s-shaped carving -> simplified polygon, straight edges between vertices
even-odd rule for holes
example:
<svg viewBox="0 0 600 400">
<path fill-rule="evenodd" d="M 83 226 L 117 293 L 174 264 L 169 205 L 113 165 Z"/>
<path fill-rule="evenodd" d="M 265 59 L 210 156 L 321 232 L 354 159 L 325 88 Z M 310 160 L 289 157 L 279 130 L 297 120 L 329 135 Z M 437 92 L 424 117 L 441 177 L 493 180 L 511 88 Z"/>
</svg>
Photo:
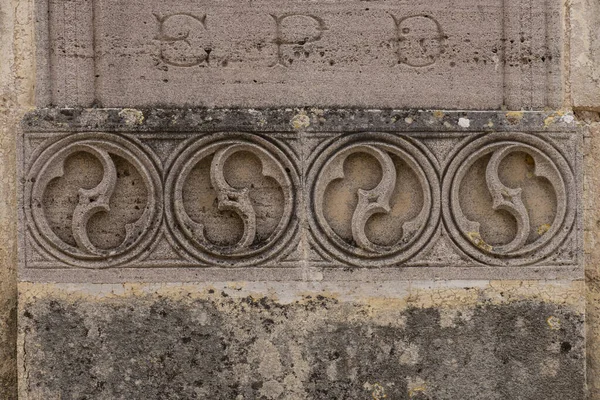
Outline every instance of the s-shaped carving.
<svg viewBox="0 0 600 400">
<path fill-rule="evenodd" d="M 477 259 L 485 263 L 504 265 L 518 265 L 545 257 L 553 251 L 569 232 L 574 220 L 576 210 L 568 205 L 575 203 L 573 178 L 568 165 L 561 156 L 552 146 L 532 135 L 509 133 L 484 136 L 463 148 L 450 165 L 444 185 L 444 190 L 449 201 L 443 203 L 448 228 L 461 248 Z M 468 182 L 477 172 L 477 163 L 486 157 L 490 157 L 484 167 L 485 187 L 491 198 L 491 210 L 504 212 L 512 216 L 516 229 L 510 239 L 499 243 L 490 242 L 496 239 L 494 233 L 506 234 L 486 219 L 485 211 L 472 204 L 477 192 L 472 185 L 479 180 Z M 523 156 L 529 166 L 523 178 L 514 160 Z M 510 187 L 503 179 L 509 179 L 514 182 Z M 535 200 L 525 196 L 536 192 Z M 497 137 L 507 137 L 505 141 L 498 141 Z M 541 194 L 546 191 L 549 198 L 545 199 Z M 513 155 L 518 155 L 513 161 L 507 159 Z"/>
<path fill-rule="evenodd" d="M 246 187 L 239 189 L 229 185 L 224 176 L 224 166 L 229 157 L 239 151 L 245 150 L 249 146 L 235 145 L 218 151 L 215 155 L 211 164 L 211 180 L 213 187 L 218 191 L 218 210 L 233 210 L 241 219 L 244 225 L 244 229 L 242 237 L 236 246 L 240 248 L 247 248 L 254 242 L 256 234 L 256 214 L 249 196 L 249 189 Z M 267 164 L 260 153 L 251 152 L 259 157 L 263 166 Z M 263 169 L 263 174 L 267 175 Z"/>
<path fill-rule="evenodd" d="M 40 154 L 31 167 L 25 189 L 26 195 L 30 202 L 25 212 L 30 225 L 30 231 L 40 245 L 62 262 L 87 268 L 105 268 L 123 263 L 134 258 L 146 249 L 159 229 L 163 204 L 160 186 L 160 178 L 153 162 L 138 145 L 120 136 L 106 133 L 82 133 L 68 136 L 52 144 Z M 83 154 L 98 161 L 101 167 L 101 175 L 95 178 L 94 168 L 85 161 L 82 171 L 68 162 L 71 157 Z M 117 212 L 110 216 L 117 225 L 113 231 L 108 232 L 98 226 L 90 227 L 92 219 L 98 214 L 110 213 Z M 123 196 L 132 192 L 147 198 L 137 197 L 134 204 L 118 204 L 116 209 L 111 209 L 111 200 L 118 201 L 114 196 Z M 120 161 L 123 166 L 123 175 L 119 175 L 120 168 Z M 50 192 L 46 191 L 52 185 L 58 185 Z M 108 243 L 102 237 L 112 237 Z M 103 219 L 100 226 L 108 220 Z M 50 197 L 46 197 L 48 193 L 53 193 Z M 55 191 L 62 186 L 62 191 Z"/>
<path fill-rule="evenodd" d="M 177 67 L 191 67 L 210 63 L 209 57 L 212 49 L 206 37 L 206 15 L 198 16 L 187 13 L 175 13 L 177 14 L 164 15 L 154 14 L 158 24 L 158 34 L 155 39 L 160 42 L 159 58 L 166 64 Z"/>
<path fill-rule="evenodd" d="M 88 236 L 87 231 L 88 222 L 91 217 L 100 212 L 108 212 L 110 209 L 109 201 L 115 189 L 117 178 L 117 172 L 113 161 L 108 153 L 103 150 L 89 147 L 88 150 L 91 154 L 95 155 L 101 163 L 104 173 L 102 180 L 95 188 L 89 190 L 80 188 L 79 191 L 78 203 L 73 213 L 72 222 L 72 226 L 73 236 L 79 248 L 84 249 L 89 253 L 99 255 L 103 254 L 102 250 L 93 245 Z M 125 242 L 129 241 L 132 231 L 128 230 L 126 236 Z"/>
<path fill-rule="evenodd" d="M 322 150 L 309 170 L 307 178 L 312 183 L 309 200 L 310 213 L 309 222 L 314 240 L 322 249 L 345 265 L 349 263 L 363 267 L 376 267 L 399 264 L 411 258 L 427 244 L 438 226 L 439 210 L 436 205 L 439 200 L 439 194 L 436 174 L 427 157 L 402 137 L 383 133 L 369 133 L 367 141 L 362 134 L 348 135 L 331 142 L 329 146 Z M 353 172 L 359 173 L 361 181 L 354 181 Z M 368 164 L 364 164 L 364 156 L 369 158 Z M 364 172 L 359 168 L 369 168 Z"/>
<path fill-rule="evenodd" d="M 298 224 L 294 212 L 298 206 L 297 191 L 298 183 L 297 168 L 279 146 L 257 135 L 235 132 L 219 132 L 190 141 L 174 159 L 166 178 L 165 189 L 168 205 L 166 219 L 169 226 L 179 244 L 195 258 L 209 265 L 247 266 L 265 262 L 268 258 L 280 256 L 282 250 L 297 233 Z"/>
<path fill-rule="evenodd" d="M 58 162 L 51 163 L 34 189 L 34 197 L 40 204 L 44 190 L 53 179 L 63 177 L 65 173 L 64 168 L 64 162 L 68 156 L 80 152 L 91 154 L 100 162 L 103 170 L 103 175 L 99 184 L 91 189 L 79 188 L 78 193 L 78 200 L 72 215 L 71 228 L 76 247 L 84 254 L 96 256 L 109 256 L 128 247 L 148 224 L 148 213 L 144 213 L 143 217 L 133 223 L 125 224 L 125 237 L 121 245 L 114 249 L 102 249 L 93 244 L 88 235 L 88 222 L 96 214 L 110 211 L 110 200 L 115 190 L 117 182 L 117 170 L 109 152 L 102 148 L 86 144 L 80 144 L 71 146 L 64 150 L 64 154 Z"/>
<path fill-rule="evenodd" d="M 353 239 L 358 246 L 365 250 L 373 252 L 378 252 L 378 246 L 369 240 L 365 232 L 365 226 L 370 217 L 378 213 L 390 213 L 390 201 L 396 182 L 396 171 L 395 166 L 390 156 L 381 150 L 371 147 L 362 146 L 358 148 L 355 148 L 356 152 L 361 152 L 366 153 L 374 157 L 379 163 L 382 169 L 382 176 L 381 180 L 377 186 L 370 190 L 358 189 L 358 203 L 354 211 L 351 224 Z M 344 178 L 344 164 L 350 153 L 345 156 L 336 158 L 331 164 L 332 172 L 331 179 Z"/>
<path fill-rule="evenodd" d="M 238 188 L 232 187 L 227 181 L 224 174 L 225 164 L 230 157 L 239 152 L 248 152 L 254 155 L 259 159 L 262 166 L 262 176 L 273 178 L 282 188 L 289 186 L 283 171 L 278 167 L 275 161 L 263 150 L 256 146 L 249 144 L 233 144 L 217 151 L 212 159 L 210 170 L 210 178 L 213 188 L 217 191 L 218 209 L 222 211 L 228 210 L 235 212 L 242 221 L 244 226 L 241 239 L 229 250 L 233 253 L 242 252 L 250 248 L 256 238 L 257 226 L 256 213 L 250 197 L 250 191 L 249 187 Z M 205 226 L 201 223 L 195 222 L 188 216 L 184 216 L 187 224 L 193 227 L 197 239 L 206 244 L 210 243 L 205 234 Z"/>
<path fill-rule="evenodd" d="M 356 153 L 365 153 L 374 157 L 378 162 L 382 169 L 382 176 L 380 181 L 375 188 L 368 190 L 362 189 L 358 189 L 358 203 L 353 213 L 351 222 L 352 234 L 353 239 L 357 246 L 366 251 L 377 253 L 380 252 L 380 247 L 368 239 L 365 230 L 367 222 L 373 215 L 380 213 L 390 213 L 390 200 L 396 184 L 396 168 L 392 159 L 386 152 L 371 146 L 356 146 L 332 160 L 329 169 L 330 173 L 327 182 L 337 179 L 342 179 L 345 177 L 344 172 L 344 164 L 350 155 Z"/>
<path fill-rule="evenodd" d="M 522 188 L 509 188 L 502 183 L 499 177 L 499 170 L 500 164 L 505 157 L 512 153 L 517 151 L 519 146 L 508 146 L 494 152 L 486 168 L 486 182 L 493 201 L 493 210 L 504 210 L 510 213 L 515 219 L 517 223 L 517 230 L 515 238 L 509 243 L 502 246 L 497 246 L 495 251 L 506 253 L 518 249 L 525 245 L 530 232 L 530 223 L 529 214 L 521 198 Z"/>
</svg>

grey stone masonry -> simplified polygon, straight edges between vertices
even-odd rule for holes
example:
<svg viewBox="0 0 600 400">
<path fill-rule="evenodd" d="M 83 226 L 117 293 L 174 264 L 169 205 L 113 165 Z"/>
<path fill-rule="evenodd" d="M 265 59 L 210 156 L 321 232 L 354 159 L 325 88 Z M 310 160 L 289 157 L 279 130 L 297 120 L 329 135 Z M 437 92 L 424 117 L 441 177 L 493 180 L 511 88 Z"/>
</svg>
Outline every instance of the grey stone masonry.
<svg viewBox="0 0 600 400">
<path fill-rule="evenodd" d="M 369 110 L 298 108 L 294 109 L 37 109 L 26 116 L 20 156 L 20 218 L 21 280 L 83 282 L 259 280 L 470 279 L 582 279 L 581 228 L 581 136 L 572 114 L 559 112 L 488 112 Z"/>
<path fill-rule="evenodd" d="M 481 284 L 461 284 L 483 298 L 478 307 L 451 308 L 435 306 L 401 308 L 393 298 L 407 288 L 396 282 L 377 285 L 359 282 L 345 290 L 362 292 L 366 296 L 384 296 L 389 306 L 382 311 L 353 297 L 351 301 L 321 292 L 311 292 L 298 281 L 280 288 L 218 285 L 197 288 L 200 293 L 182 291 L 178 298 L 166 290 L 156 297 L 141 290 L 139 296 L 109 296 L 102 298 L 83 295 L 77 291 L 55 296 L 41 295 L 39 286 L 34 302 L 22 301 L 20 325 L 25 338 L 23 356 L 27 363 L 26 384 L 22 393 L 32 400 L 89 398 L 102 400 L 155 399 L 298 399 L 315 400 L 348 399 L 451 400 L 462 399 L 581 400 L 585 398 L 585 356 L 583 316 L 568 306 L 539 301 L 510 301 L 510 287 L 501 293 L 485 291 Z M 261 295 L 260 289 L 293 300 L 285 302 Z M 506 303 L 494 305 L 493 298 L 503 299 Z"/>
</svg>

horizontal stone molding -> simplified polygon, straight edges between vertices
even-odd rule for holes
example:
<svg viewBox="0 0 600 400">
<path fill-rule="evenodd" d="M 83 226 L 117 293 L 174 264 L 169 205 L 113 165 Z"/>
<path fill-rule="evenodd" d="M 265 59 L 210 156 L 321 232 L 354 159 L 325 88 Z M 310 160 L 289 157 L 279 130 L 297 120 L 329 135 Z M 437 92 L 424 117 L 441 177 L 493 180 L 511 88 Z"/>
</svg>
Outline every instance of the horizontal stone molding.
<svg viewBox="0 0 600 400">
<path fill-rule="evenodd" d="M 380 0 L 371 4 L 356 0 L 303 2 L 294 0 L 225 1 L 202 4 L 188 1 L 76 0 L 37 0 L 37 106 L 168 107 L 198 106 L 207 107 L 277 107 L 293 105 L 333 107 L 404 107 L 482 109 L 529 109 L 560 108 L 563 102 L 562 64 L 563 60 L 563 6 L 560 0 L 463 0 L 458 6 L 451 0 L 432 1 L 414 0 L 400 3 L 390 0 Z"/>
<path fill-rule="evenodd" d="M 238 110 L 154 111 L 161 119 L 135 109 L 98 110 L 38 110 L 25 117 L 20 156 L 20 209 L 21 279 L 66 281 L 90 279 L 109 282 L 132 279 L 168 280 L 243 279 L 368 279 L 375 276 L 385 279 L 581 279 L 581 135 L 569 113 L 465 113 L 436 111 L 348 110 Z M 167 128 L 182 112 L 189 129 L 162 129 L 151 124 L 161 122 Z M 371 128 L 346 133 L 348 119 Z M 414 125 L 419 129 L 404 129 L 397 124 Z"/>
</svg>

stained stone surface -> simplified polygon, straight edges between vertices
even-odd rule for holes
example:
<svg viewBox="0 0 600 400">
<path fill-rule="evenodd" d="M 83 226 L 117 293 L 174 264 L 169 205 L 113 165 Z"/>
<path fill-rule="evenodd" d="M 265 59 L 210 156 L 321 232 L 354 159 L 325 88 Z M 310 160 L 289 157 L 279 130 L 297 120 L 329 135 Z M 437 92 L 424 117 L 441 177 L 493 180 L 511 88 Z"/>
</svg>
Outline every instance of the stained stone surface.
<svg viewBox="0 0 600 400">
<path fill-rule="evenodd" d="M 82 286 L 22 285 L 20 335 L 26 369 L 20 395 L 28 399 L 253 399 L 463 399 L 584 400 L 584 345 L 581 285 L 484 282 L 472 281 L 405 285 L 391 284 L 326 285 L 322 287 L 295 283 L 278 285 L 212 284 L 184 287 L 177 285 L 158 287 L 140 285 Z"/>
<path fill-rule="evenodd" d="M 358 0 L 344 0 L 309 2 L 298 0 L 223 1 L 204 3 L 188 0 L 165 1 L 157 0 L 38 0 L 37 5 L 38 70 L 37 106 L 169 107 L 180 106 L 233 107 L 309 106 L 480 109 L 529 109 L 558 108 L 562 106 L 563 10 L 560 0 L 521 0 L 405 1 L 379 0 L 368 4 Z"/>
<path fill-rule="evenodd" d="M 568 113 L 479 113 L 295 109 L 285 113 L 275 110 L 149 111 L 125 109 L 117 111 L 37 111 L 24 121 L 27 132 L 22 141 L 21 234 L 21 280 L 117 282 L 132 280 L 301 280 L 305 279 L 358 280 L 376 276 L 382 279 L 580 279 L 582 275 L 580 207 L 581 173 L 581 136 Z M 112 117 L 124 132 L 113 132 Z M 75 132 L 65 132 L 65 120 Z M 364 124 L 368 129 L 351 132 Z M 170 127 L 171 120 L 183 125 Z"/>
<path fill-rule="evenodd" d="M 585 386 L 584 298 L 581 229 L 581 135 L 570 112 L 471 112 L 376 109 L 127 109 L 38 109 L 25 116 L 20 147 L 20 265 L 19 302 L 20 396 L 25 399 L 221 398 L 226 399 L 503 399 L 583 399 Z"/>
<path fill-rule="evenodd" d="M 570 42 L 570 56 L 571 92 L 573 107 L 584 110 L 600 110 L 600 4 L 592 0 L 576 0 L 571 3 L 570 12 L 571 37 Z"/>
<path fill-rule="evenodd" d="M 269 0 L 202 2 L 183 0 L 0 0 L 2 75 L 0 159 L 4 207 L 0 207 L 1 271 L 0 343 L 5 343 L 0 371 L 0 398 L 14 399 L 15 352 L 19 359 L 19 399 L 424 399 L 583 399 L 598 396 L 598 283 L 596 130 L 590 129 L 585 146 L 574 115 L 559 108 L 598 109 L 598 9 L 593 1 L 524 0 L 408 1 L 331 1 Z M 585 259 L 583 252 L 582 157 L 586 152 Z M 19 248 L 18 311 L 13 273 Z M 31 109 L 35 87 L 36 107 L 16 126 L 23 109 Z M 19 241 L 16 245 L 14 213 L 19 208 Z M 35 86 L 30 51 L 37 48 Z M 585 304 L 584 260 L 589 288 Z M 18 173 L 12 156 L 17 139 Z M 14 342 L 17 314 L 19 328 L 16 352 Z M 12 195 L 18 178 L 17 208 Z"/>
<path fill-rule="evenodd" d="M 34 107 L 33 92 L 35 81 L 35 59 L 33 29 L 34 22 L 32 1 L 14 0 L 0 0 L 0 244 L 0 310 L 0 400 L 17 400 L 17 358 L 18 350 L 16 346 L 17 328 L 17 251 L 18 247 L 17 232 L 18 220 L 16 192 L 18 179 L 16 171 L 16 151 L 20 128 L 20 123 L 24 113 Z"/>
</svg>

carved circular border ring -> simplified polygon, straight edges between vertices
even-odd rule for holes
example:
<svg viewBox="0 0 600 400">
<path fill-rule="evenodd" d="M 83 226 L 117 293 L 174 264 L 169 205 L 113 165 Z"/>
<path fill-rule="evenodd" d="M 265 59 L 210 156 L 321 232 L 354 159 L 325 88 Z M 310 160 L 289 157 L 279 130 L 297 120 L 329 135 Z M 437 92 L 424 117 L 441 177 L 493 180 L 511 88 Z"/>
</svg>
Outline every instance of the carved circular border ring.
<svg viewBox="0 0 600 400">
<path fill-rule="evenodd" d="M 310 165 L 307 180 L 310 184 L 310 189 L 307 194 L 309 207 L 309 214 L 308 219 L 314 236 L 326 251 L 341 262 L 363 267 L 388 267 L 400 264 L 412 258 L 427 245 L 435 233 L 441 218 L 440 201 L 440 182 L 435 169 L 430 161 L 423 152 L 403 137 L 385 133 L 355 133 L 335 139 L 328 144 Z M 421 212 L 427 214 L 427 222 L 421 226 L 411 239 L 405 243 L 393 245 L 391 250 L 377 254 L 364 251 L 358 247 L 353 246 L 337 235 L 329 225 L 322 212 L 322 206 L 317 206 L 315 196 L 325 166 L 336 156 L 355 146 L 369 146 L 392 153 L 400 158 L 409 165 L 418 178 L 423 190 L 424 202 Z"/>
<path fill-rule="evenodd" d="M 297 233 L 299 227 L 296 212 L 299 208 L 299 199 L 298 192 L 299 184 L 298 169 L 285 152 L 269 140 L 253 134 L 237 132 L 221 132 L 211 134 L 185 142 L 171 158 L 165 183 L 166 219 L 168 227 L 177 241 L 189 254 L 202 261 L 215 266 L 228 267 L 242 267 L 254 265 L 265 261 L 274 257 L 286 248 Z M 246 145 L 255 146 L 267 154 L 272 161 L 284 171 L 289 187 L 282 187 L 285 199 L 287 190 L 288 204 L 284 204 L 284 211 L 280 221 L 265 245 L 258 247 L 251 247 L 244 251 L 233 252 L 222 246 L 202 244 L 194 240 L 191 236 L 181 225 L 187 219 L 182 217 L 184 211 L 180 190 L 190 171 L 198 162 L 224 148 L 239 145 Z"/>
<path fill-rule="evenodd" d="M 530 265 L 552 254 L 566 238 L 574 226 L 576 211 L 576 188 L 574 175 L 568 163 L 561 153 L 551 144 L 531 134 L 508 132 L 501 132 L 486 135 L 470 143 L 456 153 L 444 174 L 442 192 L 442 213 L 445 224 L 454 243 L 467 254 L 483 264 L 502 266 L 513 266 Z M 463 181 L 459 176 L 475 162 L 471 159 L 476 155 L 482 156 L 492 151 L 487 151 L 486 146 L 492 149 L 503 146 L 521 146 L 525 148 L 529 147 L 542 154 L 559 171 L 566 196 L 562 221 L 554 221 L 548 233 L 548 238 L 538 245 L 532 244 L 526 246 L 513 254 L 495 254 L 480 248 L 460 229 L 456 219 L 458 192 L 456 186 L 461 184 L 457 180 Z M 558 209 L 562 208 L 557 204 Z"/>
<path fill-rule="evenodd" d="M 160 174 L 157 168 L 157 161 L 144 151 L 139 144 L 114 134 L 89 132 L 73 134 L 54 142 L 41 152 L 30 168 L 27 179 L 24 184 L 25 216 L 28 222 L 28 228 L 37 243 L 56 258 L 68 264 L 82 268 L 97 269 L 113 267 L 131 261 L 147 249 L 153 242 L 161 226 L 163 211 L 162 188 Z M 123 158 L 134 166 L 142 178 L 148 192 L 148 201 L 146 209 L 140 218 L 148 221 L 147 226 L 132 243 L 123 243 L 118 247 L 124 247 L 117 251 L 113 249 L 105 250 L 103 255 L 86 254 L 79 249 L 62 241 L 51 229 L 45 217 L 43 208 L 34 207 L 34 203 L 41 203 L 41 199 L 34 199 L 35 193 L 41 192 L 42 196 L 46 188 L 39 187 L 41 175 L 64 153 L 76 154 L 78 148 L 94 147 Z"/>
</svg>

